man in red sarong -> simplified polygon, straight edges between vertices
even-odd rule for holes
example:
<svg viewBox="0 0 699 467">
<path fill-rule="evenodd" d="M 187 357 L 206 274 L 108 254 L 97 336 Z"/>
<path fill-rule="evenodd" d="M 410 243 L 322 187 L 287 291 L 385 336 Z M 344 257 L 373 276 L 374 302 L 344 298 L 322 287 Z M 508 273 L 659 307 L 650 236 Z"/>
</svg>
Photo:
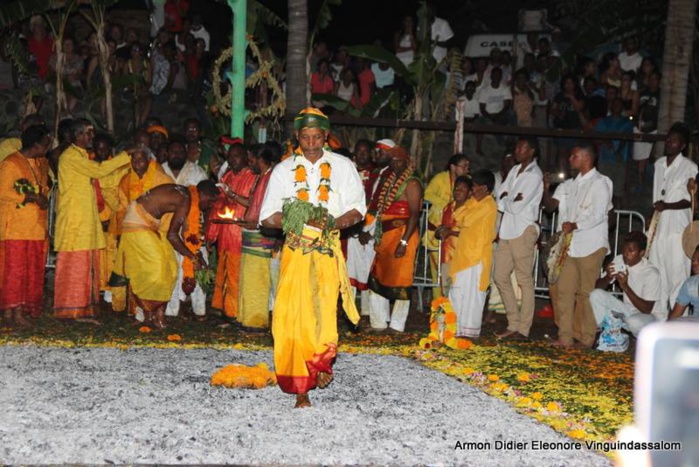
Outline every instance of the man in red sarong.
<svg viewBox="0 0 699 467">
<path fill-rule="evenodd" d="M 209 243 L 217 242 L 218 260 L 214 292 L 211 305 L 215 309 L 222 310 L 226 318 L 233 319 L 237 318 L 238 314 L 240 263 L 242 251 L 242 226 L 238 224 L 222 224 L 210 223 L 207 229 L 206 238 Z M 247 208 L 250 204 L 250 197 L 257 175 L 248 167 L 247 158 L 247 151 L 243 143 L 237 143 L 230 146 L 227 150 L 228 171 L 222 176 L 220 185 L 225 194 L 221 195 L 210 215 L 211 220 L 218 218 L 218 214 L 227 212 L 232 218 L 242 221 Z"/>
</svg>

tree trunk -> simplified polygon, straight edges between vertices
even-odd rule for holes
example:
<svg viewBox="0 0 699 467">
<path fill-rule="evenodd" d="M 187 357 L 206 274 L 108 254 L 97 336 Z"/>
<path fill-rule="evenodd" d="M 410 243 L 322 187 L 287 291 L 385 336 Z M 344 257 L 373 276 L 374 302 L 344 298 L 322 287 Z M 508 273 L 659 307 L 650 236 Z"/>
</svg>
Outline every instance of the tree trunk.
<svg viewBox="0 0 699 467">
<path fill-rule="evenodd" d="M 675 121 L 684 121 L 688 86 L 689 72 L 691 62 L 697 4 L 697 0 L 669 0 L 663 59 L 660 103 L 658 127 L 660 133 L 665 133 Z"/>
<path fill-rule="evenodd" d="M 58 127 L 63 111 L 67 109 L 67 99 L 65 93 L 62 74 L 63 72 L 65 58 L 62 49 L 62 34 L 60 37 L 56 38 L 54 44 L 56 56 L 56 67 L 55 71 L 56 75 L 55 104 L 55 112 L 54 125 L 55 135 L 58 131 Z"/>
<path fill-rule="evenodd" d="M 111 73 L 109 69 L 109 49 L 105 39 L 104 30 L 104 21 L 100 21 L 97 30 L 97 41 L 99 60 L 105 91 L 105 111 L 107 123 L 107 129 L 109 134 L 114 135 L 114 119 L 112 93 Z"/>
<path fill-rule="evenodd" d="M 307 0 L 288 0 L 289 20 L 286 81 L 287 113 L 296 114 L 307 105 L 306 94 L 306 88 L 308 84 L 307 69 L 308 19 L 308 7 Z M 285 126 L 288 136 L 293 135 L 293 122 L 287 122 Z"/>
</svg>

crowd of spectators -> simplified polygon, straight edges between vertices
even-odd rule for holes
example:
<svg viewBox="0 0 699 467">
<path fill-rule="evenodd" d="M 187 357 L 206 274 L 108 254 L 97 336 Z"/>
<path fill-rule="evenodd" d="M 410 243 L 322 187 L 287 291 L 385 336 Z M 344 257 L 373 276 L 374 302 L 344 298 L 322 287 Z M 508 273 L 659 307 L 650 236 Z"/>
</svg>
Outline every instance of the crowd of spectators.
<svg viewBox="0 0 699 467">
<path fill-rule="evenodd" d="M 162 17 L 160 26 L 150 31 L 133 27 L 125 27 L 118 21 L 106 20 L 104 28 L 106 45 L 108 50 L 107 67 L 112 83 L 117 83 L 113 91 L 134 104 L 134 121 L 130 128 L 136 128 L 143 124 L 149 115 L 154 102 L 172 103 L 176 101 L 202 104 L 211 86 L 210 66 L 212 62 L 210 51 L 210 34 L 203 25 L 201 15 L 189 15 L 189 1 L 171 1 L 152 10 L 151 23 L 157 23 L 157 16 Z M 20 66 L 13 69 L 15 86 L 21 89 L 39 88 L 52 93 L 56 82 L 56 74 L 60 71 L 67 101 L 62 109 L 63 118 L 87 114 L 86 100 L 88 96 L 99 102 L 104 91 L 103 70 L 100 64 L 98 38 L 93 29 L 82 27 L 79 15 L 69 19 L 61 42 L 63 58 L 59 64 L 55 39 L 44 17 L 37 14 L 15 31 L 17 36 L 26 47 L 30 68 L 25 73 Z M 98 117 L 105 118 L 105 110 L 103 102 Z M 156 11 L 164 6 L 166 12 L 163 16 Z"/>
<path fill-rule="evenodd" d="M 447 50 L 462 50 L 448 21 L 438 16 L 428 3 L 428 20 L 431 25 L 431 45 L 437 73 L 444 73 L 450 86 L 459 95 L 456 116 L 468 123 L 564 130 L 648 134 L 657 133 L 661 75 L 653 57 L 642 55 L 636 38 L 625 39 L 619 53 L 608 52 L 598 57 L 577 55 L 570 66 L 560 61 L 566 45 L 560 30 L 527 33 L 525 41 L 513 50 L 490 48 L 485 56 L 463 56 L 457 61 L 451 60 Z M 160 111 L 175 102 L 190 102 L 207 128 L 207 102 L 213 82 L 212 63 L 219 50 L 211 49 L 212 38 L 199 15 L 190 13 L 190 1 L 168 0 L 163 5 L 153 3 L 150 31 L 126 28 L 117 22 L 108 22 L 104 30 L 109 53 L 108 69 L 113 81 L 121 84 L 114 91 L 133 104 L 133 122 L 128 128 L 138 128 L 146 121 L 154 106 Z M 310 87 L 313 105 L 323 109 L 328 114 L 366 107 L 379 90 L 398 89 L 404 109 L 412 97 L 412 88 L 405 83 L 405 79 L 388 64 L 350 55 L 346 45 L 333 46 L 323 40 L 316 40 L 310 52 Z M 66 95 L 63 116 L 85 115 L 84 109 L 77 108 L 91 91 L 102 89 L 102 68 L 99 63 L 96 33 L 86 31 L 81 37 L 70 21 L 62 40 L 63 60 L 61 69 Z M 605 139 L 597 141 L 600 163 L 615 179 L 615 205 L 621 207 L 630 193 L 647 191 L 652 143 Z M 57 59 L 52 37 L 43 18 L 35 15 L 25 26 L 21 36 L 34 63 L 36 75 L 17 77 L 19 85 L 34 80 L 50 88 L 55 82 Z M 402 64 L 411 68 L 418 53 L 418 17 L 409 14 L 402 17 L 390 43 L 374 42 L 395 54 Z M 561 174 L 567 173 L 568 157 L 576 138 L 539 138 L 542 168 Z M 511 140 L 498 134 L 496 147 L 483 145 L 484 135 L 479 133 L 474 137 L 475 155 L 499 156 L 512 151 Z M 252 109 L 268 101 L 258 92 L 247 92 L 246 105 Z M 255 70 L 255 61 L 248 56 L 246 74 Z M 228 38 L 215 36 L 216 41 L 225 44 Z M 330 101 L 320 95 L 334 95 L 337 99 Z M 214 36 L 224 33 L 209 26 Z M 284 86 L 281 65 L 277 74 Z M 452 70 L 449 65 L 458 62 L 461 67 Z M 264 53 L 272 54 L 271 49 L 263 45 Z M 102 101 L 101 116 L 107 111 Z"/>
</svg>

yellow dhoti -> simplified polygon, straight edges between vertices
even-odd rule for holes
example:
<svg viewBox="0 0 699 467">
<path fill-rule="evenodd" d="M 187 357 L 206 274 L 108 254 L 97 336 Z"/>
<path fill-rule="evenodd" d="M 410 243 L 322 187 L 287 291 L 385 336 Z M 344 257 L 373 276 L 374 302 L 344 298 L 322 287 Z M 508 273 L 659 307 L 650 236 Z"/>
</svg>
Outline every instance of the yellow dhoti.
<svg viewBox="0 0 699 467">
<path fill-rule="evenodd" d="M 246 230 L 242 231 L 242 253 L 240 267 L 240 292 L 238 320 L 242 326 L 256 328 L 267 328 L 269 324 L 269 309 L 271 278 L 270 264 L 274 245 L 274 239 L 265 237 L 258 231 Z"/>
<path fill-rule="evenodd" d="M 351 321 L 356 324 L 360 319 L 352 297 L 345 261 L 340 248 L 339 236 L 336 232 L 333 240 L 332 253 L 315 251 L 306 252 L 296 244 L 292 250 L 288 234 L 281 258 L 281 274 L 273 313 L 274 361 L 279 387 L 286 393 L 303 394 L 316 387 L 318 372 L 332 373 L 332 365 L 337 353 L 338 336 L 337 329 L 337 315 L 338 295 L 342 296 L 343 309 Z M 301 240 L 308 245 L 320 236 L 317 230 L 305 228 Z"/>
<path fill-rule="evenodd" d="M 130 287 L 139 302 L 147 306 L 152 302 L 168 302 L 172 294 L 177 276 L 177 264 L 173 248 L 164 233 L 159 231 L 160 221 L 150 216 L 140 204 L 133 202 L 129 205 L 123 224 L 123 231 L 119 245 L 115 267 L 115 272 L 128 278 Z"/>
</svg>

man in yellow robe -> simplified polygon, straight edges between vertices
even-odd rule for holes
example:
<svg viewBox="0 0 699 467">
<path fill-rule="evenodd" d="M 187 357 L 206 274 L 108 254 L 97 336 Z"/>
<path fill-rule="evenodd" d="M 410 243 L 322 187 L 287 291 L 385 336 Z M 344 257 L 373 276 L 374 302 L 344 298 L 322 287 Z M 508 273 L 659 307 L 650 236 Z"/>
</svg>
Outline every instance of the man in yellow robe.
<svg viewBox="0 0 699 467">
<path fill-rule="evenodd" d="M 136 200 L 130 203 L 123 220 L 122 236 L 117 253 L 117 258 L 112 283 L 128 281 L 137 304 L 144 312 L 144 324 L 160 329 L 165 328 L 165 309 L 171 298 L 177 276 L 177 262 L 174 252 L 176 251 L 192 262 L 195 270 L 207 265 L 200 251 L 192 252 L 184 242 L 181 232 L 184 228 L 198 230 L 184 221 L 193 222 L 188 217 L 194 206 L 198 206 L 200 212 L 208 211 L 220 193 L 213 182 L 206 180 L 199 183 L 195 188 L 172 184 L 161 185 L 145 193 Z M 166 216 L 172 218 L 164 235 L 161 224 Z"/>
<path fill-rule="evenodd" d="M 112 303 L 112 290 L 107 284 L 113 268 L 117 244 L 117 234 L 109 229 L 115 222 L 119 204 L 118 185 L 123 173 L 123 168 L 100 179 L 93 179 L 98 207 L 99 218 L 102 224 L 106 244 L 106 248 L 100 250 L 100 289 L 103 293 L 104 302 Z M 113 158 L 113 142 L 107 134 L 97 134 L 93 140 L 93 152 L 90 159 L 99 162 L 103 162 Z"/>
<path fill-rule="evenodd" d="M 159 163 L 155 160 L 151 160 L 149 151 L 144 148 L 135 150 L 133 154 L 129 172 L 124 175 L 119 183 L 118 191 L 119 203 L 114 222 L 110 226 L 110 231 L 118 238 L 123 232 L 123 221 L 127 208 L 131 202 L 135 200 L 144 193 L 160 185 L 174 183 L 173 179 L 167 175 Z M 112 309 L 116 312 L 121 312 L 125 310 L 127 300 L 126 287 L 112 287 Z M 129 307 L 130 314 L 134 314 L 136 305 L 132 300 Z M 167 230 L 168 215 L 164 220 L 163 228 Z"/>
<path fill-rule="evenodd" d="M 472 177 L 472 196 L 467 203 L 453 214 L 459 230 L 457 243 L 449 270 L 451 281 L 449 297 L 457 317 L 456 336 L 476 338 L 480 336 L 483 311 L 491 274 L 493 253 L 493 243 L 496 233 L 497 206 L 491 194 L 494 186 L 494 175 L 490 172 L 483 169 L 474 173 Z"/>
<path fill-rule="evenodd" d="M 63 319 L 75 319 L 94 323 L 99 301 L 99 250 L 106 247 L 105 239 L 99 217 L 95 190 L 92 180 L 106 176 L 119 169 L 128 165 L 130 161 L 129 154 L 122 152 L 111 160 L 99 163 L 89 159 L 88 149 L 92 145 L 94 126 L 87 119 L 75 119 L 71 127 L 71 146 L 62 153 L 59 162 L 58 197 L 54 247 L 57 252 L 55 279 L 54 307 L 55 317 Z"/>
<path fill-rule="evenodd" d="M 349 319 L 355 324 L 360 320 L 352 296 L 346 265 L 341 251 L 338 231 L 352 226 L 361 220 L 366 210 L 365 194 L 362 182 L 352 161 L 324 148 L 330 129 L 329 119 L 318 109 L 306 108 L 293 121 L 300 147 L 289 157 L 274 168 L 260 212 L 261 226 L 279 229 L 285 227 L 286 236 L 281 258 L 281 273 L 273 313 L 274 360 L 278 383 L 283 392 L 297 394 L 296 408 L 311 406 L 307 393 L 316 387 L 325 388 L 332 380 L 332 365 L 337 353 L 337 310 L 338 296 L 342 295 L 342 306 Z M 321 218 L 307 214 L 310 204 L 325 214 Z"/>
<path fill-rule="evenodd" d="M 434 176 L 427 185 L 424 194 L 424 200 L 430 203 L 428 214 L 428 230 L 424 233 L 423 240 L 425 247 L 429 249 L 430 269 L 432 280 L 436 283 L 438 276 L 439 246 L 439 242 L 435 235 L 436 228 L 440 225 L 443 211 L 446 206 L 453 200 L 452 196 L 454 180 L 461 176 L 468 176 L 470 168 L 470 161 L 466 155 L 458 153 L 452 156 L 449 160 L 446 170 L 439 173 Z M 433 288 L 433 297 L 436 298 L 442 295 L 440 286 Z"/>
</svg>

